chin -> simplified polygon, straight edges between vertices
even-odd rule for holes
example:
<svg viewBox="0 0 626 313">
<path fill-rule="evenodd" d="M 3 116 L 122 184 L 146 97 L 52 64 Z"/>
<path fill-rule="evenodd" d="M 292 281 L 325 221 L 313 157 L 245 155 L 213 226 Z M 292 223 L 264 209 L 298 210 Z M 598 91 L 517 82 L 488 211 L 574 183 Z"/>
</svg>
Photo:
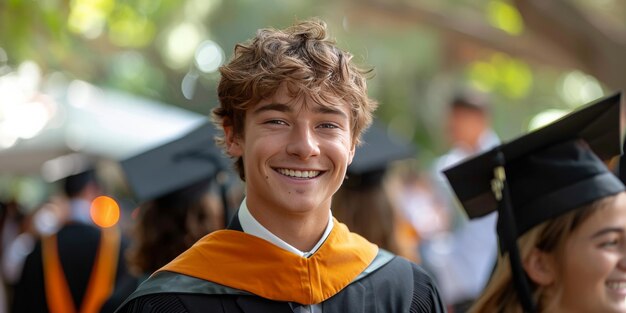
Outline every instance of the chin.
<svg viewBox="0 0 626 313">
<path fill-rule="evenodd" d="M 288 208 L 288 210 L 294 213 L 307 213 L 313 211 L 318 207 L 314 205 L 303 201 L 295 201 L 292 203 L 287 204 Z"/>
<path fill-rule="evenodd" d="M 287 210 L 294 213 L 308 213 L 314 211 L 318 209 L 322 206 L 319 202 L 305 199 L 298 199 L 298 197 L 294 197 L 293 199 L 288 199 L 288 201 L 284 204 Z"/>
<path fill-rule="evenodd" d="M 606 312 L 625 313 L 626 313 L 626 297 L 623 302 L 619 303 L 615 303 L 606 310 Z"/>
</svg>

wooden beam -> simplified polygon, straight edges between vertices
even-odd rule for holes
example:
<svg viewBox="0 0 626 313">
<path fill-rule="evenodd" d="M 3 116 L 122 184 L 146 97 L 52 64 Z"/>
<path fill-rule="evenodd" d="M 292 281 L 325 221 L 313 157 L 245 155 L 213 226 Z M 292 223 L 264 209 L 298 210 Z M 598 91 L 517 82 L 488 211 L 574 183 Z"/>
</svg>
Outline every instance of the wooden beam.
<svg viewBox="0 0 626 313">
<path fill-rule="evenodd" d="M 439 12 L 416 4 L 410 6 L 403 2 L 395 2 L 380 0 L 351 0 L 352 6 L 346 11 L 350 12 L 348 17 L 352 24 L 365 25 L 374 21 L 396 26 L 403 24 L 427 26 L 442 32 L 449 41 L 468 41 L 493 50 L 502 52 L 543 66 L 547 65 L 559 68 L 581 68 L 583 64 L 567 53 L 560 46 L 547 43 L 531 33 L 525 33 L 519 36 L 512 36 L 501 30 L 488 25 L 482 18 L 468 12 L 461 11 L 446 13 Z"/>
<path fill-rule="evenodd" d="M 557 0 L 546 1 L 542 0 L 514 0 L 527 25 L 531 29 L 546 42 L 551 42 L 559 46 L 581 62 L 585 71 L 601 80 L 610 87 L 616 89 L 626 89 L 626 83 L 626 32 L 606 24 L 598 23 L 599 18 L 591 13 L 582 11 L 567 1 Z"/>
</svg>

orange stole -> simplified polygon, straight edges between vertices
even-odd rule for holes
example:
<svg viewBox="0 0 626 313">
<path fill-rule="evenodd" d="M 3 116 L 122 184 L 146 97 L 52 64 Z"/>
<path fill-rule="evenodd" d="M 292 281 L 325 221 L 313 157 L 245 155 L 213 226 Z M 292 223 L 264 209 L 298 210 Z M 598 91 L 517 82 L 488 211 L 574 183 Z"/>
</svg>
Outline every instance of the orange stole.
<svg viewBox="0 0 626 313">
<path fill-rule="evenodd" d="M 101 238 L 87 288 L 81 305 L 80 312 L 76 310 L 58 254 L 58 248 L 56 235 L 47 236 L 42 238 L 42 251 L 46 300 L 48 304 L 48 308 L 51 313 L 95 313 L 99 312 L 102 305 L 108 298 L 113 290 L 118 258 L 120 239 L 120 232 L 115 228 L 107 228 L 101 230 Z"/>
<path fill-rule="evenodd" d="M 335 220 L 333 229 L 324 243 L 311 257 L 305 258 L 280 248 L 267 241 L 240 231 L 222 230 L 214 232 L 201 239 L 193 246 L 174 260 L 159 270 L 175 272 L 209 281 L 237 289 L 247 291 L 270 300 L 293 302 L 307 305 L 320 303 L 333 296 L 353 281 L 374 259 L 378 251 L 378 247 L 355 233 L 350 233 L 347 227 Z"/>
</svg>

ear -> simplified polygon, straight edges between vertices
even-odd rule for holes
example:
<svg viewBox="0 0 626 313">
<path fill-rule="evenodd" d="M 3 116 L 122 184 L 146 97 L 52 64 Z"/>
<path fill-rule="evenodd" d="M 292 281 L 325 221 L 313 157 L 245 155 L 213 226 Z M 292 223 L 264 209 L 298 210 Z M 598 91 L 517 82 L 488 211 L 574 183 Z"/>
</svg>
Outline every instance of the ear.
<svg viewBox="0 0 626 313">
<path fill-rule="evenodd" d="M 536 248 L 533 248 L 528 257 L 524 260 L 523 265 L 524 269 L 532 281 L 541 286 L 548 286 L 555 282 L 556 276 L 556 269 L 552 254 L 542 251 Z"/>
<path fill-rule="evenodd" d="M 356 144 L 352 144 L 351 147 L 349 154 L 348 164 L 349 166 L 352 162 L 355 154 Z"/>
<path fill-rule="evenodd" d="M 232 157 L 241 157 L 243 154 L 243 140 L 238 136 L 236 136 L 232 125 L 226 125 L 225 123 L 223 127 L 225 136 L 226 152 Z"/>
</svg>

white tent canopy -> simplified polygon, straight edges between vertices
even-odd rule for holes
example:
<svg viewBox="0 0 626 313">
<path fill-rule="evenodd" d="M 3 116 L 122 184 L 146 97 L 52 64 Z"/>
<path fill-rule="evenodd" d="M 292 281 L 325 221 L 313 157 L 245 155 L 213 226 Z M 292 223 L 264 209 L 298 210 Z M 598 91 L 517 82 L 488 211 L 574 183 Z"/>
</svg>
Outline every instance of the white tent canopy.
<svg viewBox="0 0 626 313">
<path fill-rule="evenodd" d="M 13 115 L 22 117 L 23 121 L 8 121 L 8 114 L 0 115 L 0 139 L 5 139 L 4 147 L 0 144 L 0 175 L 36 175 L 41 173 L 42 165 L 47 161 L 67 154 L 78 153 L 91 157 L 121 160 L 177 137 L 207 121 L 205 116 L 176 107 L 117 91 L 101 89 L 82 81 L 73 81 L 69 85 L 40 94 L 28 103 L 21 103 L 22 108 L 26 108 L 30 105 L 38 105 L 39 110 L 32 110 L 27 113 Z M 6 144 L 9 133 L 26 124 L 40 122 L 37 134 L 13 140 L 10 144 Z M 46 118 L 41 119 L 42 111 Z"/>
</svg>

